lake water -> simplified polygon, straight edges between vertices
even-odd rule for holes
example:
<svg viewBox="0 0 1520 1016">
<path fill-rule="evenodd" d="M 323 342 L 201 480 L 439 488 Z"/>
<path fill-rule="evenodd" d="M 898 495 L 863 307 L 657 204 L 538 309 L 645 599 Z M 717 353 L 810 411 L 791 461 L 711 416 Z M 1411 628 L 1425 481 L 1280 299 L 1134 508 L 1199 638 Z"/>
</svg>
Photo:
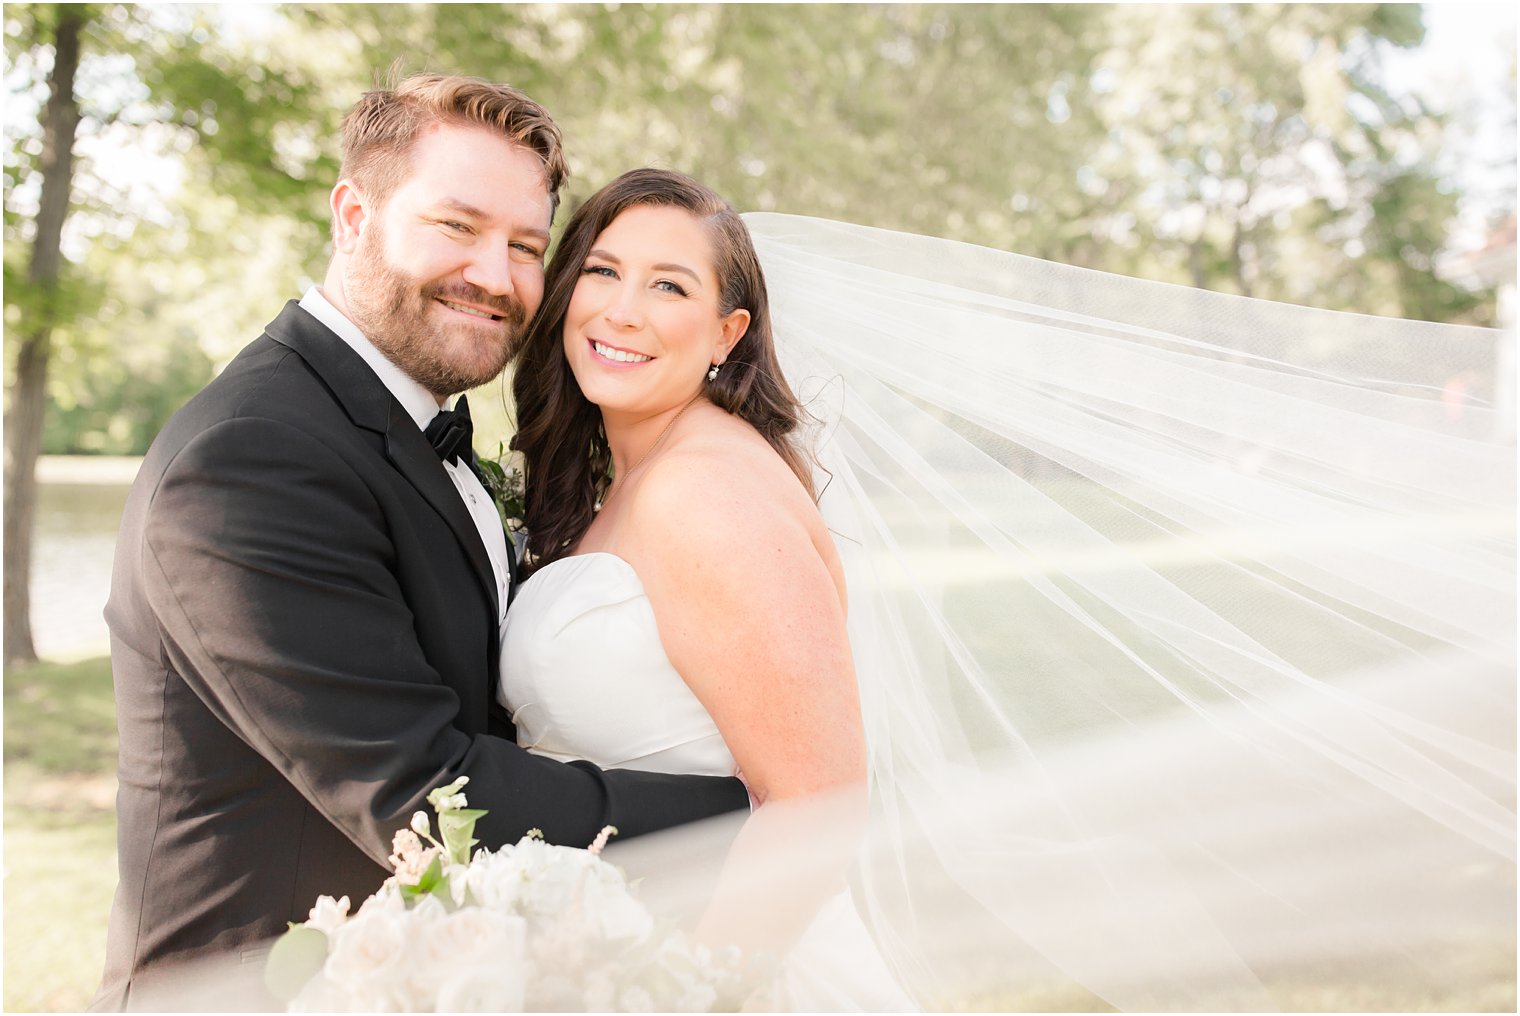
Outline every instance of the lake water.
<svg viewBox="0 0 1520 1016">
<path fill-rule="evenodd" d="M 39 498 L 35 529 L 31 583 L 33 638 L 39 657 L 51 660 L 69 660 L 108 654 L 110 637 L 102 614 L 109 592 L 111 570 L 119 520 L 139 459 L 48 456 L 38 462 Z"/>
</svg>

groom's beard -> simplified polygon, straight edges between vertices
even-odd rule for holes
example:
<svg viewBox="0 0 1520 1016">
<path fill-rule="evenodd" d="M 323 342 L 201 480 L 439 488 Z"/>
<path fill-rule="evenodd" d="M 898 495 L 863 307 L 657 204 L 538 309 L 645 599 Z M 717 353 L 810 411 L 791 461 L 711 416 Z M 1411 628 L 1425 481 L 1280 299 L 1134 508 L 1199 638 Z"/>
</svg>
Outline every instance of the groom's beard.
<svg viewBox="0 0 1520 1016">
<path fill-rule="evenodd" d="M 384 257 L 382 236 L 371 227 L 357 249 L 343 287 L 349 313 L 371 343 L 415 381 L 439 398 L 473 389 L 499 376 L 519 344 L 528 315 L 525 306 L 513 296 L 494 296 L 464 281 L 425 283 L 391 265 Z M 489 309 L 501 317 L 499 321 L 466 319 L 436 302 L 440 298 Z"/>
</svg>

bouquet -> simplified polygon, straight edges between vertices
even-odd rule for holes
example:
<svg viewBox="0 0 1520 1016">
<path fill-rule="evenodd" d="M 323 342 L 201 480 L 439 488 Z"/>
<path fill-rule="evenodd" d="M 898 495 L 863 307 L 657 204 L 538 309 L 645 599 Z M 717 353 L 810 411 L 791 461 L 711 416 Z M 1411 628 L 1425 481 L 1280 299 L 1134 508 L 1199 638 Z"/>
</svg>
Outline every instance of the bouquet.
<svg viewBox="0 0 1520 1016">
<path fill-rule="evenodd" d="M 319 897 L 306 922 L 292 925 L 271 950 L 265 977 L 270 988 L 293 1011 L 735 1011 L 759 980 L 736 948 L 714 951 L 689 941 L 680 930 L 661 926 L 633 895 L 620 870 L 602 859 L 599 853 L 616 830 L 610 826 L 586 849 L 550 845 L 533 829 L 515 845 L 471 853 L 475 822 L 487 812 L 467 808 L 463 777 L 427 796 L 439 819 L 436 838 L 426 811 L 414 814 L 410 827 L 396 833 L 390 858 L 395 873 L 351 915 L 349 898 Z"/>
</svg>

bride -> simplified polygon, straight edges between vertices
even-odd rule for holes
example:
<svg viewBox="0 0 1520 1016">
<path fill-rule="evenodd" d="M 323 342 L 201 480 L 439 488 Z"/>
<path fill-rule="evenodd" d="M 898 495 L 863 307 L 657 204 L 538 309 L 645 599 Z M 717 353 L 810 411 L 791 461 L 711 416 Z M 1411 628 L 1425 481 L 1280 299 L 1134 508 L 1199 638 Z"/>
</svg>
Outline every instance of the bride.
<svg viewBox="0 0 1520 1016">
<path fill-rule="evenodd" d="M 832 789 L 840 821 L 812 835 L 863 844 L 850 895 L 835 894 L 802 936 L 781 1004 L 801 1008 L 902 1008 L 901 982 L 928 1008 L 1512 1008 L 1514 997 L 1514 453 L 1504 409 L 1442 402 L 1442 383 L 1472 370 L 1503 379 L 1504 339 L 1491 332 L 1307 310 L 1102 275 L 941 241 L 788 216 L 737 217 L 716 195 L 679 175 L 641 169 L 620 179 L 578 211 L 549 270 L 544 306 L 514 372 L 520 447 L 527 463 L 528 572 L 508 619 L 501 691 L 526 746 L 607 766 L 744 775 L 759 807 L 724 873 L 770 894 L 766 860 L 804 866 L 809 848 L 778 847 L 759 822 L 790 799 Z M 669 868 L 673 851 L 657 841 L 628 843 L 624 859 L 645 851 Z M 863 840 L 851 816 L 864 778 L 872 817 Z"/>
<path fill-rule="evenodd" d="M 519 354 L 514 382 L 530 538 L 524 572 L 532 577 L 515 600 L 504 636 L 501 695 L 525 748 L 560 759 L 586 759 L 602 767 L 707 775 L 743 775 L 759 814 L 738 836 L 734 857 L 762 851 L 773 836 L 776 803 L 834 791 L 845 808 L 864 795 L 866 752 L 846 621 L 847 594 L 842 565 L 815 501 L 811 465 L 794 439 L 803 413 L 775 361 L 763 276 L 740 217 L 715 193 L 679 173 L 637 169 L 596 193 L 572 218 L 547 274 L 544 305 Z M 797 956 L 826 939 L 832 963 L 849 954 L 853 980 L 841 984 L 837 968 L 806 987 L 805 962 L 793 962 L 784 989 L 788 1008 L 909 1008 L 841 895 L 813 922 L 806 906 L 798 919 L 809 927 Z M 743 922 L 705 933 L 753 946 Z"/>
</svg>

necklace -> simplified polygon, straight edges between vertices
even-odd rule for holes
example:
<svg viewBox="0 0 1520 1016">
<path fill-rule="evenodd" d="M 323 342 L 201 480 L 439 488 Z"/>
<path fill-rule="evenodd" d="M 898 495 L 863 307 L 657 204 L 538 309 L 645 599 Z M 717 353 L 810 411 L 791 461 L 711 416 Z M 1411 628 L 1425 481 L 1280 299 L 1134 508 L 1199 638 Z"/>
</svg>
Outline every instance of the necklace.
<svg viewBox="0 0 1520 1016">
<path fill-rule="evenodd" d="M 701 398 L 703 393 L 699 391 L 665 426 L 646 452 L 630 467 L 626 470 L 617 474 L 608 492 L 601 500 L 597 510 L 603 509 L 612 498 L 620 487 L 624 476 L 629 475 L 640 467 L 653 453 L 660 445 L 682 415 Z"/>
</svg>

